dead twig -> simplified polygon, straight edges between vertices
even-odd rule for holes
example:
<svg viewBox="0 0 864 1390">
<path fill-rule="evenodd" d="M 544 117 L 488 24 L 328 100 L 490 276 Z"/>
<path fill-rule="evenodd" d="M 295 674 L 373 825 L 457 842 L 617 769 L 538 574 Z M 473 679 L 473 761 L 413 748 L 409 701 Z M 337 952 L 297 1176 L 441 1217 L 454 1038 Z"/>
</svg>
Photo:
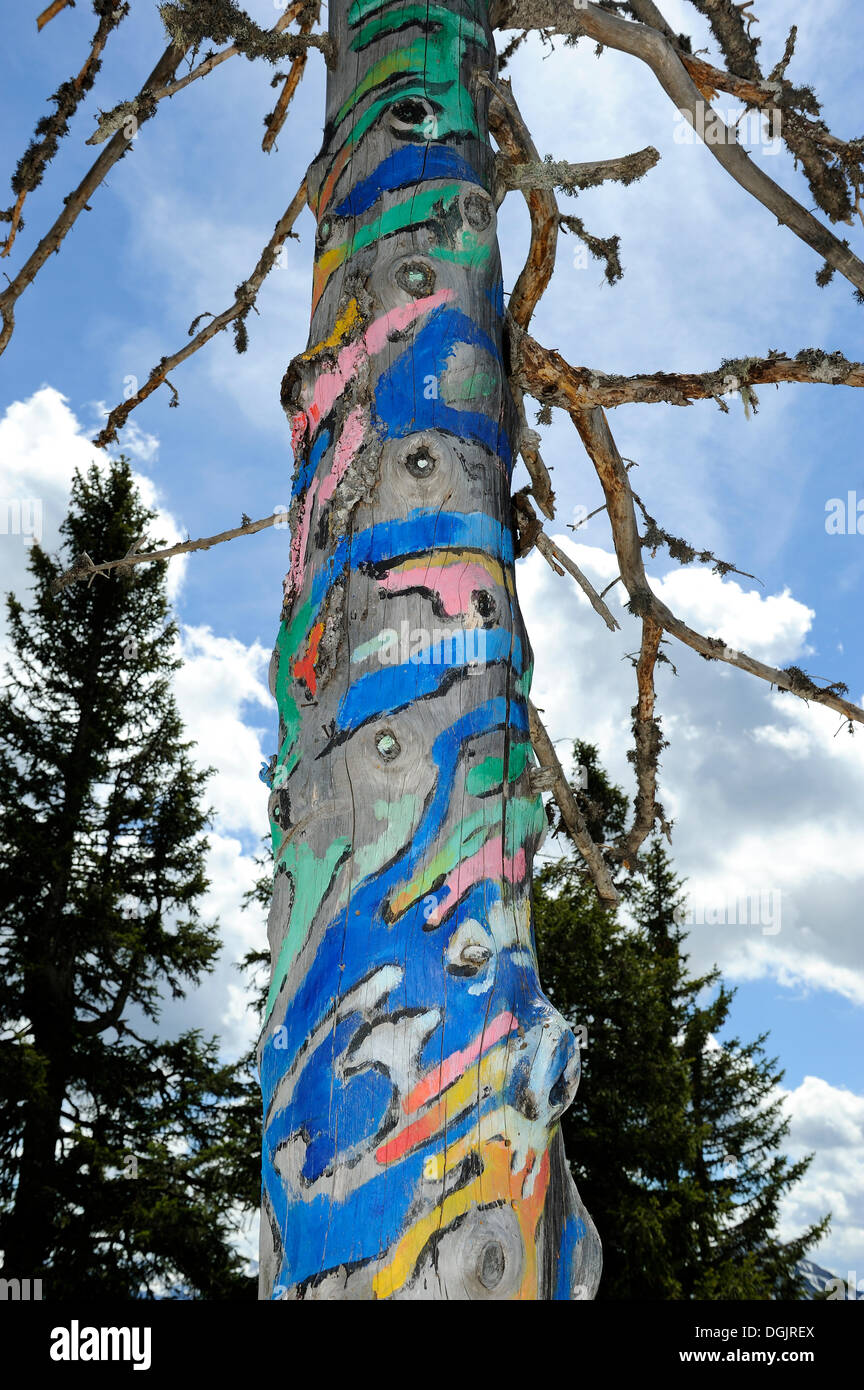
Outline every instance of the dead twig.
<svg viewBox="0 0 864 1390">
<path fill-rule="evenodd" d="M 529 699 L 528 706 L 531 741 L 540 766 L 549 773 L 549 788 L 560 811 L 563 825 L 585 862 L 603 906 L 615 907 L 620 899 L 600 850 L 591 837 L 584 817 L 558 758 L 553 744 L 541 720 L 535 705 Z"/>
<path fill-rule="evenodd" d="M 285 212 L 278 221 L 250 276 L 238 286 L 234 303 L 227 309 L 215 317 L 178 351 L 162 358 L 143 385 L 128 399 L 123 401 L 111 410 L 104 426 L 93 442 L 97 447 L 105 447 L 118 438 L 118 432 L 125 424 L 132 411 L 164 383 L 169 372 L 190 357 L 232 322 L 241 323 L 252 307 L 261 285 L 274 264 L 286 239 L 292 235 L 292 227 L 306 202 L 307 191 L 305 178 Z M 195 319 L 190 328 L 190 336 L 200 320 L 207 315 L 202 314 Z"/>
<path fill-rule="evenodd" d="M 75 6 L 75 0 L 52 0 L 52 3 L 47 6 L 40 14 L 37 18 L 37 31 L 41 31 L 51 20 L 65 8 Z"/>
<path fill-rule="evenodd" d="M 96 564 L 86 552 L 76 557 L 72 565 L 52 582 L 51 592 L 56 594 L 77 581 L 87 579 L 89 586 L 94 578 L 114 570 L 121 574 L 129 574 L 135 565 L 155 561 L 167 561 L 176 556 L 194 551 L 207 550 L 214 546 L 245 535 L 251 535 L 276 524 L 287 525 L 287 512 L 277 512 L 251 523 L 245 517 L 242 525 L 208 537 L 183 542 L 157 551 L 141 552 L 139 547 L 146 537 L 138 537 L 125 556 Z"/>
<path fill-rule="evenodd" d="M 531 538 L 531 542 L 558 574 L 569 573 L 576 581 L 585 594 L 595 612 L 600 616 L 611 631 L 619 630 L 618 623 L 591 583 L 574 562 L 544 531 L 525 492 L 514 494 L 513 502 L 520 524 L 520 539 L 526 532 Z M 529 547 L 523 548 L 520 544 L 520 554 L 524 554 Z"/>
</svg>

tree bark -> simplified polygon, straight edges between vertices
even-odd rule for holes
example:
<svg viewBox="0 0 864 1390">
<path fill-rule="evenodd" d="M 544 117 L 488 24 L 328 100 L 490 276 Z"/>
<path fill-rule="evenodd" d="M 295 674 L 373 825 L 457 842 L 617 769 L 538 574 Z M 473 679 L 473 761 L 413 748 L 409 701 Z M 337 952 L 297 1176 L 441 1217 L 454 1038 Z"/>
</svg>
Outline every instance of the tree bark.
<svg viewBox="0 0 864 1390">
<path fill-rule="evenodd" d="M 510 480 L 517 417 L 506 379 L 503 300 L 487 121 L 488 88 L 474 78 L 496 65 L 485 0 L 416 5 L 398 0 L 330 0 L 330 32 L 337 56 L 329 71 L 324 144 L 306 180 L 318 226 L 309 348 L 289 366 L 282 389 L 295 453 L 289 568 L 270 682 L 280 713 L 280 748 L 271 766 L 274 891 L 269 926 L 273 973 L 259 1052 L 264 1111 L 261 1298 L 566 1300 L 593 1297 L 599 1275 L 600 1244 L 567 1169 L 558 1125 L 580 1075 L 576 1038 L 540 990 L 533 939 L 530 869 L 547 824 L 534 779 L 527 702 L 533 661 L 515 595 Z"/>
</svg>

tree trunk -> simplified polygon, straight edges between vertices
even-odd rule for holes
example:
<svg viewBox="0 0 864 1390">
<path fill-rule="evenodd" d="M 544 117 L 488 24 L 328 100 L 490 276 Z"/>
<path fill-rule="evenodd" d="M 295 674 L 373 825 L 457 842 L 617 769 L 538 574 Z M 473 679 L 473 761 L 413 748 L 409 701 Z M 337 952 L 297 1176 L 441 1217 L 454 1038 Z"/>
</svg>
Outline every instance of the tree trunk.
<svg viewBox="0 0 864 1390">
<path fill-rule="evenodd" d="M 276 872 L 269 926 L 273 973 L 260 1051 L 264 1114 L 261 1292 L 262 1298 L 563 1299 L 592 1297 L 599 1277 L 599 1242 L 567 1169 L 558 1124 L 578 1081 L 578 1050 L 572 1033 L 541 992 L 536 971 L 530 896 L 532 860 L 546 827 L 527 726 L 531 655 L 515 595 L 510 490 L 516 423 L 503 357 L 504 309 L 486 113 L 489 91 L 476 77 L 496 65 L 485 0 L 444 5 L 330 0 L 330 31 L 337 56 L 329 75 L 324 146 L 309 172 L 309 199 L 318 221 L 310 347 L 290 365 L 283 386 L 296 462 L 283 619 L 270 671 L 281 723 L 270 806 Z"/>
</svg>

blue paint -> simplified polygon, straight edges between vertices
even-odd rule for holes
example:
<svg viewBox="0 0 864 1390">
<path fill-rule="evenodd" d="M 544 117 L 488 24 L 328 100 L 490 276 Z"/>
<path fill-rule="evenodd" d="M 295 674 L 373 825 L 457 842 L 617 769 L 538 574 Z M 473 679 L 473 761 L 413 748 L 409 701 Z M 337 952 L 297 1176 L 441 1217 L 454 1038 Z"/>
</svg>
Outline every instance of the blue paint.
<svg viewBox="0 0 864 1390">
<path fill-rule="evenodd" d="M 411 351 L 404 352 L 379 378 L 375 388 L 375 411 L 386 439 L 400 438 L 420 430 L 442 430 L 481 444 L 503 460 L 509 472 L 512 462 L 512 451 L 508 433 L 501 421 L 479 412 L 451 407 L 437 394 L 427 394 L 430 383 L 438 383 L 446 370 L 447 362 L 460 344 L 484 348 L 494 359 L 499 356 L 496 346 L 486 333 L 460 310 L 441 307 L 431 312 L 414 338 Z M 405 415 L 406 401 L 413 404 L 411 416 Z"/>
<path fill-rule="evenodd" d="M 370 719 L 392 713 L 424 697 L 435 693 L 446 677 L 464 669 L 466 637 L 470 642 L 477 635 L 462 629 L 452 631 L 453 643 L 436 642 L 425 649 L 426 660 L 382 667 L 380 671 L 369 672 L 352 682 L 340 703 L 337 726 L 341 732 L 353 731 Z M 512 661 L 517 675 L 522 673 L 522 653 L 518 638 L 508 630 L 498 628 L 485 631 L 485 662 Z"/>
<path fill-rule="evenodd" d="M 368 211 L 385 191 L 394 191 L 410 184 L 443 178 L 456 179 L 482 186 L 480 177 L 463 158 L 448 146 L 441 145 L 431 146 L 411 144 L 395 151 L 385 158 L 369 176 L 354 187 L 346 198 L 333 210 L 338 217 L 359 216 Z"/>
<path fill-rule="evenodd" d="M 315 439 L 306 462 L 298 469 L 292 487 L 292 500 L 306 491 L 312 480 L 323 456 L 332 441 L 331 433 L 324 428 Z"/>
<path fill-rule="evenodd" d="M 569 1215 L 563 1230 L 559 1257 L 558 1278 L 554 1297 L 555 1301 L 570 1301 L 572 1289 L 572 1277 L 573 1265 L 578 1245 L 586 1233 L 585 1223 L 582 1218 Z"/>
</svg>

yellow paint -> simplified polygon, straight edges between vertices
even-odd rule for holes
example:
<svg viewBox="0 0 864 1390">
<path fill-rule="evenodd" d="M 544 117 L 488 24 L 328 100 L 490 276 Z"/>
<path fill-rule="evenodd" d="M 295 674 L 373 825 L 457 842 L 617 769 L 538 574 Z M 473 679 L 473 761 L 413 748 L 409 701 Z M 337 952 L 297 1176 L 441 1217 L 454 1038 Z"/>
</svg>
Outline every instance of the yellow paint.
<svg viewBox="0 0 864 1390">
<path fill-rule="evenodd" d="M 332 332 L 328 337 L 309 349 L 301 355 L 301 360 L 311 360 L 323 351 L 338 347 L 361 317 L 359 308 L 356 298 L 352 298 L 341 315 L 337 319 Z"/>
<path fill-rule="evenodd" d="M 399 1241 L 388 1264 L 377 1272 L 372 1282 L 376 1298 L 385 1299 L 397 1292 L 411 1276 L 421 1253 L 429 1239 L 468 1211 L 471 1207 L 506 1197 L 515 1211 L 521 1232 L 525 1257 L 525 1272 L 515 1300 L 529 1301 L 537 1298 L 536 1231 L 546 1194 L 549 1170 L 548 1153 L 544 1155 L 531 1197 L 523 1200 L 522 1192 L 529 1165 L 529 1161 L 516 1173 L 511 1168 L 511 1146 L 500 1137 L 501 1119 L 506 1126 L 508 1111 L 518 1129 L 520 1119 L 508 1106 L 486 1119 L 496 1119 L 499 1135 L 484 1141 L 478 1136 L 467 1136 L 443 1155 L 439 1155 L 449 1173 L 472 1149 L 480 1152 L 484 1171 L 466 1187 L 448 1195 L 434 1210 L 413 1224 Z"/>
</svg>

